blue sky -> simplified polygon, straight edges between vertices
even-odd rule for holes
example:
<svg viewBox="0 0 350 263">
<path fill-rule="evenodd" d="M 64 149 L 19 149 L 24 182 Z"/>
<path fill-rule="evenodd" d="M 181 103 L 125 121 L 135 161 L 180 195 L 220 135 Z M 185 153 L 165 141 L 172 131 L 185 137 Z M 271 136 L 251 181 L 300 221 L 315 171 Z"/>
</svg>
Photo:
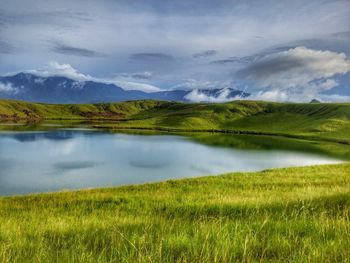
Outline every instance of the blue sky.
<svg viewBox="0 0 350 263">
<path fill-rule="evenodd" d="M 4 75 L 22 71 L 29 71 L 44 75 L 59 74 L 82 80 L 91 79 L 115 83 L 126 89 L 139 89 L 149 91 L 161 89 L 188 89 L 230 87 L 242 89 L 252 93 L 258 98 L 282 101 L 286 100 L 301 101 L 316 98 L 326 101 L 350 101 L 350 1 L 346 0 L 339 1 L 313 0 L 308 1 L 258 0 L 235 1 L 221 0 L 214 1 L 168 0 L 103 0 L 99 1 L 79 0 L 74 1 L 30 0 L 1 0 L 0 5 L 0 74 Z"/>
</svg>

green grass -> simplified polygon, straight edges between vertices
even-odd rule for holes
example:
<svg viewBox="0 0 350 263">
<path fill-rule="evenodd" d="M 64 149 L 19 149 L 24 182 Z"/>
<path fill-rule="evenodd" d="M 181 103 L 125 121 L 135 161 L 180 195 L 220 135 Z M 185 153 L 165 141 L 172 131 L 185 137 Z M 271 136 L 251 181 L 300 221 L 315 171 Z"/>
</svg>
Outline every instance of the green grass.
<svg viewBox="0 0 350 263">
<path fill-rule="evenodd" d="M 350 164 L 337 165 L 279 169 L 253 173 L 238 173 L 183 180 L 173 180 L 161 183 L 129 186 L 123 187 L 0 198 L 0 262 L 7 262 L 261 262 L 350 262 Z"/>
<path fill-rule="evenodd" d="M 350 103 L 322 103 L 318 104 L 296 103 L 279 103 L 252 101 L 238 101 L 221 104 L 196 104 L 155 101 L 135 101 L 116 103 L 62 105 L 29 103 L 16 101 L 0 100 L 0 119 L 33 121 L 48 120 L 83 120 L 96 121 L 100 120 L 111 123 L 96 124 L 96 127 L 114 129 L 146 129 L 180 131 L 208 131 L 279 135 L 310 139 L 335 141 L 350 144 Z"/>
<path fill-rule="evenodd" d="M 252 173 L 237 173 L 192 179 L 174 180 L 160 183 L 100 189 L 0 198 L 0 262 L 323 262 L 350 262 L 350 163 L 337 165 L 279 169 Z M 180 132 L 192 132 L 191 139 L 207 144 L 249 149 L 287 149 L 307 151 L 336 156 L 345 160 L 350 160 L 350 104 L 307 104 L 240 101 L 221 104 L 189 104 L 155 101 L 68 105 L 52 105 L 0 100 L 0 120 L 12 122 L 28 122 L 23 126 L 0 126 L 0 129 L 42 129 L 39 123 L 43 121 L 54 123 L 59 120 L 64 124 L 91 122 L 96 127 L 114 130 L 132 129 Z M 265 136 L 240 135 L 236 136 L 218 133 L 260 134 Z M 219 134 L 209 135 L 197 131 L 215 131 Z M 294 138 L 279 138 L 274 135 Z"/>
<path fill-rule="evenodd" d="M 133 102 L 111 103 L 87 104 L 52 104 L 32 103 L 20 101 L 6 100 L 0 100 L 0 119 L 21 119 L 25 120 L 46 119 L 58 119 L 56 120 L 64 119 L 68 120 L 97 119 L 120 119 L 154 107 L 161 102 L 151 101 L 137 101 Z"/>
</svg>

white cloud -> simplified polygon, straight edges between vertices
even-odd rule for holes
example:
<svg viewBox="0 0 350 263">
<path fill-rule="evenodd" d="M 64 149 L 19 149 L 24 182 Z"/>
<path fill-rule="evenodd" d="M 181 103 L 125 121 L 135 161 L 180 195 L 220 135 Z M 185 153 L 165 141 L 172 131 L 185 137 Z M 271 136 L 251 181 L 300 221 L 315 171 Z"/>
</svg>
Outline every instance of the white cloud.
<svg viewBox="0 0 350 263">
<path fill-rule="evenodd" d="M 335 80 L 333 79 L 327 79 L 324 81 L 320 81 L 315 84 L 316 86 L 316 88 L 318 88 L 322 90 L 328 90 L 332 89 L 340 84 Z"/>
<path fill-rule="evenodd" d="M 16 86 L 15 88 L 11 83 L 1 83 L 0 81 L 0 93 L 12 94 L 16 94 L 20 91 L 19 90 Z"/>
<path fill-rule="evenodd" d="M 320 51 L 304 48 L 306 47 L 299 47 L 267 56 L 255 63 L 242 70 L 240 74 L 247 79 L 254 81 L 259 87 L 269 87 L 286 89 L 299 87 L 307 85 L 312 81 L 322 79 L 326 79 L 334 76 L 337 74 L 344 74 L 350 71 L 350 62 L 344 53 L 339 53 L 328 51 Z"/>
<path fill-rule="evenodd" d="M 185 90 L 206 89 L 220 89 L 234 87 L 234 83 L 231 81 L 216 81 L 200 80 L 189 78 L 190 79 L 185 79 L 181 81 L 181 82 L 173 86 L 169 89 L 174 90 L 178 90 L 176 89 Z"/>
<path fill-rule="evenodd" d="M 243 65 L 227 65 L 227 67 L 218 67 L 212 64 L 208 65 L 206 59 L 193 59 L 192 54 L 207 50 L 218 50 L 217 57 L 207 57 L 213 60 L 239 56 L 248 56 L 273 47 L 288 46 L 292 43 L 303 43 L 311 47 L 310 42 L 298 42 L 303 39 L 317 39 L 330 40 L 330 34 L 349 30 L 350 9 L 350 0 L 330 1 L 311 0 L 306 3 L 302 0 L 288 1 L 230 1 L 226 0 L 212 1 L 207 0 L 199 1 L 84 1 L 80 0 L 72 1 L 66 0 L 56 1 L 34 0 L 2 0 L 0 21 L 1 29 L 1 40 L 16 47 L 13 54 L 0 54 L 2 74 L 9 71 L 19 71 L 25 68 L 36 68 L 49 60 L 64 61 L 84 72 L 107 77 L 118 72 L 141 72 L 148 71 L 155 72 L 161 77 L 146 83 L 166 87 L 177 83 L 179 79 L 196 78 L 205 81 L 224 81 L 230 78 L 232 72 Z M 171 63 L 140 63 L 130 61 L 130 54 L 146 52 L 170 54 L 175 60 Z M 349 43 L 348 39 L 342 40 L 342 46 L 337 48 L 339 39 L 335 39 L 320 46 L 336 50 L 347 51 Z M 103 52 L 107 56 L 93 56 L 94 50 Z M 131 82 L 145 82 L 142 80 L 130 79 Z M 65 66 L 61 71 L 70 71 Z"/>
<path fill-rule="evenodd" d="M 41 77 L 43 77 L 60 76 L 69 78 L 78 81 L 86 81 L 94 79 L 89 75 L 86 75 L 80 72 L 74 68 L 69 64 L 61 64 L 55 61 L 53 61 L 49 63 L 49 67 L 45 69 L 33 70 L 28 70 L 24 71 Z"/>
<path fill-rule="evenodd" d="M 271 89 L 273 90 L 259 91 L 259 92 L 252 95 L 247 98 L 249 100 L 254 100 L 273 101 L 288 101 L 290 100 L 290 96 L 286 91 L 282 91 L 277 89 Z M 301 98 L 297 98 L 298 101 Z"/>
<path fill-rule="evenodd" d="M 350 71 L 350 61 L 344 53 L 338 53 L 330 51 L 323 51 L 308 49 L 304 47 L 299 47 L 266 56 L 257 62 L 250 65 L 239 72 L 239 75 L 245 79 L 254 82 L 256 86 L 265 89 L 256 95 L 260 95 L 262 99 L 271 100 L 297 100 L 305 101 L 316 97 L 323 92 L 332 89 L 339 84 L 333 77 L 345 74 Z"/>
<path fill-rule="evenodd" d="M 54 75 L 55 74 L 63 76 L 76 80 L 85 81 L 90 80 L 93 78 L 91 76 L 83 74 L 79 72 L 69 64 L 58 64 L 60 63 L 53 61 L 55 62 L 50 62 L 50 65 L 54 71 Z"/>
<path fill-rule="evenodd" d="M 319 99 L 324 102 L 350 102 L 350 96 L 348 96 L 336 94 L 327 95 L 321 94 L 320 96 L 319 94 Z"/>
<path fill-rule="evenodd" d="M 134 82 L 115 79 L 113 80 L 102 80 L 102 82 L 115 84 L 116 85 L 123 88 L 125 90 L 140 90 L 146 92 L 154 92 L 161 91 L 161 89 L 155 86 L 149 84 L 143 83 Z"/>
<path fill-rule="evenodd" d="M 126 90 L 140 90 L 146 92 L 153 92 L 162 90 L 157 87 L 149 84 L 130 81 L 126 80 L 123 77 L 119 78 L 110 79 L 104 78 L 96 78 L 86 74 L 80 72 L 69 64 L 61 64 L 54 61 L 49 63 L 49 68 L 42 70 L 27 70 L 26 72 L 34 74 L 41 77 L 61 76 L 72 79 L 79 82 L 89 81 L 93 81 L 98 82 L 109 84 L 114 84 Z M 146 72 L 145 73 L 147 76 L 152 73 Z"/>
<path fill-rule="evenodd" d="M 218 95 L 219 96 L 215 96 L 209 95 L 198 89 L 195 89 L 186 95 L 185 98 L 186 99 L 192 102 L 206 102 L 217 103 L 226 102 L 242 98 L 239 96 L 233 97 L 229 97 L 231 90 L 227 88 L 223 88 L 225 89 L 222 89 Z"/>
<path fill-rule="evenodd" d="M 140 79 L 147 80 L 152 78 L 153 76 L 154 78 L 154 73 L 153 73 L 149 71 L 143 71 L 143 72 L 125 73 L 119 73 L 114 76 L 119 79 L 131 80 Z"/>
<path fill-rule="evenodd" d="M 145 72 L 135 73 L 131 74 L 131 77 L 137 79 L 149 79 L 153 77 L 153 73 L 148 71 L 143 71 Z"/>
<path fill-rule="evenodd" d="M 213 88 L 214 84 L 210 81 L 201 81 L 194 79 L 185 79 L 181 82 L 172 86 L 171 89 L 177 90 L 175 89 L 187 90 L 202 89 L 206 89 Z"/>
<path fill-rule="evenodd" d="M 322 102 L 350 102 L 350 96 L 335 94 L 320 94 L 316 92 L 303 93 L 297 92 L 293 92 L 289 90 L 272 89 L 268 90 L 260 91 L 244 99 L 251 100 L 277 101 L 278 102 L 280 101 L 285 102 L 289 101 L 294 102 L 309 102 L 314 99 L 316 99 Z"/>
</svg>

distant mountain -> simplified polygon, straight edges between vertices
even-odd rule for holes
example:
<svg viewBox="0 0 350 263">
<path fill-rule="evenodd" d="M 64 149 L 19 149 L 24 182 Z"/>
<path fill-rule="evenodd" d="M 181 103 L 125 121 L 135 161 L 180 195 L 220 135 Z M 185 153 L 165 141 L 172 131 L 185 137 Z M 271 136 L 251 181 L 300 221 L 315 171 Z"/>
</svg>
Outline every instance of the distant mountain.
<svg viewBox="0 0 350 263">
<path fill-rule="evenodd" d="M 64 77 L 59 76 L 43 77 L 27 73 L 19 73 L 15 75 L 0 77 L 0 98 L 22 100 L 31 102 L 54 103 L 87 103 L 110 102 L 114 102 L 132 100 L 151 99 L 171 101 L 194 102 L 218 102 L 231 100 L 238 97 L 243 98 L 247 97 L 251 95 L 242 91 L 230 88 L 220 89 L 215 89 L 181 90 L 176 90 L 147 93 L 139 90 L 125 90 L 115 85 L 92 81 L 78 81 Z"/>
</svg>

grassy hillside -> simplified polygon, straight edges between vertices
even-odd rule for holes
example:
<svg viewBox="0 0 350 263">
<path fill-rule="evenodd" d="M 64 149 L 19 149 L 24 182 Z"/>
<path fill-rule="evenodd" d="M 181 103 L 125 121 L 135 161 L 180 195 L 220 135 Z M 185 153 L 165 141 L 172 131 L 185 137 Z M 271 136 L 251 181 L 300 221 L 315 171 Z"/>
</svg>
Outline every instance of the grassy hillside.
<svg viewBox="0 0 350 263">
<path fill-rule="evenodd" d="M 148 109 L 157 107 L 161 103 L 154 101 L 140 101 L 116 103 L 83 104 L 53 104 L 31 103 L 20 101 L 4 100 L 0 100 L 0 119 L 6 120 L 29 120 L 52 119 L 64 119 L 69 120 L 80 119 L 78 120 L 87 119 L 103 119 L 118 120 L 130 117 Z"/>
<path fill-rule="evenodd" d="M 272 262 L 348 262 L 350 254 L 350 163 L 346 164 L 269 170 L 255 173 L 239 173 L 134 186 L 0 198 L 0 262 Z M 302 104 L 241 101 L 219 104 L 188 104 L 154 101 L 140 101 L 88 105 L 52 105 L 0 100 L 0 121 L 37 123 L 43 121 L 61 121 L 65 123 L 87 121 L 100 128 L 119 129 L 143 129 L 171 131 L 209 131 L 290 136 L 304 139 L 282 139 L 275 136 L 226 135 L 222 134 L 193 133 L 191 138 L 203 143 L 249 149 L 264 148 L 302 150 L 335 155 L 349 161 L 350 125 L 350 104 Z M 333 142 L 316 141 L 321 139 Z"/>
<path fill-rule="evenodd" d="M 112 128 L 119 129 L 123 128 L 195 131 L 202 130 L 230 131 L 252 133 L 279 134 L 298 136 L 314 136 L 318 138 L 336 140 L 350 144 L 350 103 L 328 104 L 277 103 L 253 101 L 238 101 L 221 104 L 188 104 L 171 102 L 151 101 L 136 101 L 117 103 L 58 105 L 38 104 L 3 100 L 0 103 L 0 119 L 36 121 L 45 119 L 50 120 L 98 120 L 111 121 L 107 124 L 95 125 L 101 128 Z"/>
<path fill-rule="evenodd" d="M 348 262 L 350 255 L 350 164 L 322 166 L 270 170 L 256 173 L 237 173 L 220 176 L 181 180 L 152 184 L 114 188 L 16 197 L 0 198 L 0 262 L 7 262 L 260 262 Z"/>
</svg>

